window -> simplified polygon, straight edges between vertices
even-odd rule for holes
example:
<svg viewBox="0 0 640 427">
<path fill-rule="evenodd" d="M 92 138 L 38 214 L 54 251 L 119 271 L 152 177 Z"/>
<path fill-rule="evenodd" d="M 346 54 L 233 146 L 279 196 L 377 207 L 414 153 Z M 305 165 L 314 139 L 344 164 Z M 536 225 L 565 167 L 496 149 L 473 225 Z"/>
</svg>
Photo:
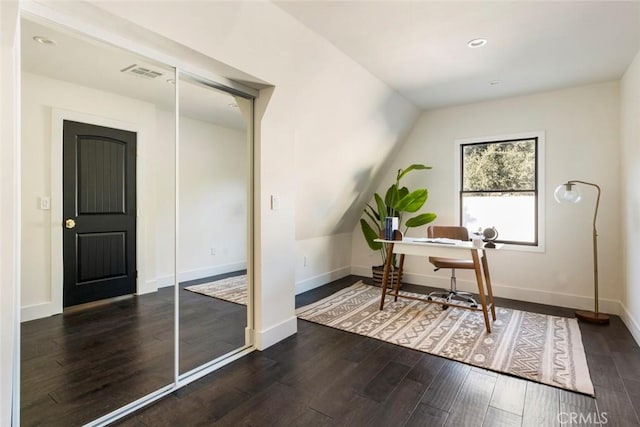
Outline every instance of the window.
<svg viewBox="0 0 640 427">
<path fill-rule="evenodd" d="M 488 227 L 495 227 L 499 232 L 498 241 L 503 243 L 536 247 L 540 247 L 541 225 L 540 221 L 541 203 L 541 156 L 544 137 L 542 133 L 536 133 L 505 137 L 497 137 L 460 141 L 456 145 L 459 162 L 459 183 L 458 181 L 460 223 L 472 232 Z"/>
</svg>

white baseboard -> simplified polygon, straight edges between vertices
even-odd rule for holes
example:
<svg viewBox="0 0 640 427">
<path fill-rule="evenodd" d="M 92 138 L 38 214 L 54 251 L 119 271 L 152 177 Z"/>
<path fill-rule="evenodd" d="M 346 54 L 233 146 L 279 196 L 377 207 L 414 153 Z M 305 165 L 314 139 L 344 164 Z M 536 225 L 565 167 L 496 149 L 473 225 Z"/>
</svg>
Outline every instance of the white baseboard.
<svg viewBox="0 0 640 427">
<path fill-rule="evenodd" d="M 163 276 L 157 278 L 153 280 L 148 281 L 147 283 L 155 282 L 155 285 L 157 289 L 170 286 L 173 286 L 174 282 L 174 280 L 173 276 Z"/>
<path fill-rule="evenodd" d="M 180 272 L 178 275 L 178 281 L 183 282 L 229 273 L 246 269 L 246 261 L 239 261 L 239 262 L 203 268 Z M 173 276 L 163 276 L 155 279 L 158 288 L 165 287 L 173 285 Z"/>
<path fill-rule="evenodd" d="M 575 309 L 592 310 L 594 305 L 593 298 L 579 295 L 545 291 L 534 289 L 527 289 L 514 287 L 493 283 L 492 286 L 494 296 L 528 302 L 551 305 Z M 449 288 L 450 284 L 449 278 L 437 276 L 405 272 L 403 275 L 403 282 L 419 285 L 430 286 L 441 288 Z M 600 298 L 599 303 L 600 311 L 615 315 L 620 315 L 621 311 L 621 306 L 620 301 Z M 459 290 L 470 292 L 477 292 L 477 286 L 475 281 L 460 279 L 456 282 Z M 357 266 L 352 266 L 352 274 L 371 277 L 371 267 Z"/>
<path fill-rule="evenodd" d="M 142 286 L 139 282 L 137 290 L 136 295 L 143 295 L 155 292 L 158 290 L 157 282 L 158 281 L 155 279 L 145 281 L 143 285 Z"/>
<path fill-rule="evenodd" d="M 627 327 L 637 343 L 640 345 L 640 322 L 632 316 L 625 305 L 621 303 L 621 312 L 620 316 L 624 323 Z"/>
<path fill-rule="evenodd" d="M 22 307 L 20 321 L 23 322 L 42 318 L 50 316 L 61 313 L 55 309 L 53 302 L 45 302 L 41 303 Z"/>
<path fill-rule="evenodd" d="M 21 307 L 20 321 L 23 322 L 47 317 L 58 314 L 62 312 L 60 309 L 56 309 L 56 304 L 50 301 L 40 303 Z M 157 280 L 147 280 L 144 286 L 139 286 L 137 295 L 142 295 L 148 293 L 155 292 L 157 289 Z M 172 278 L 169 278 L 169 285 L 172 285 Z"/>
<path fill-rule="evenodd" d="M 239 262 L 211 267 L 181 272 L 179 275 L 179 281 L 181 282 L 233 272 L 246 269 L 246 261 Z M 55 309 L 53 302 L 45 302 L 21 307 L 21 322 L 47 317 L 61 313 Z M 153 292 L 159 288 L 173 285 L 173 276 L 164 276 L 155 279 L 147 280 L 144 287 L 137 295 L 142 295 L 148 293 Z"/>
<path fill-rule="evenodd" d="M 273 345 L 296 333 L 297 331 L 297 318 L 295 315 L 282 322 L 265 330 L 259 331 L 256 330 L 254 337 L 255 347 L 259 350 L 264 350 Z"/>
<path fill-rule="evenodd" d="M 295 288 L 295 294 L 297 295 L 308 291 L 324 285 L 338 279 L 348 276 L 351 272 L 351 268 L 350 266 L 344 267 L 319 275 L 301 281 L 296 283 Z"/>
</svg>

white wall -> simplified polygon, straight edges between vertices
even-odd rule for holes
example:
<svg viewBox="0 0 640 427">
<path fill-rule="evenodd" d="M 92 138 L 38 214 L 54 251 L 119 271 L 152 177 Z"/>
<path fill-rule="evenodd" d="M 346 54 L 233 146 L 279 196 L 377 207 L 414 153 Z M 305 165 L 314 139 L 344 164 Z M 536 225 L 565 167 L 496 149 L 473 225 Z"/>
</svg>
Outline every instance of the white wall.
<svg viewBox="0 0 640 427">
<path fill-rule="evenodd" d="M 226 128 L 181 116 L 180 124 L 180 282 L 245 269 L 247 256 L 247 182 L 248 166 L 247 139 L 245 131 Z"/>
<path fill-rule="evenodd" d="M 11 425 L 12 411 L 17 408 L 17 403 L 13 398 L 13 393 L 19 390 L 17 386 L 19 378 L 17 352 L 19 346 L 18 327 L 17 299 L 19 294 L 19 272 L 17 266 L 18 250 L 19 220 L 18 216 L 19 184 L 17 161 L 19 157 L 18 112 L 19 75 L 17 71 L 19 66 L 16 43 L 19 39 L 18 28 L 18 6 L 16 1 L 1 1 L 0 6 L 0 91 L 2 98 L 0 105 L 0 201 L 0 253 L 0 425 L 6 426 Z"/>
<path fill-rule="evenodd" d="M 352 233 L 342 233 L 336 235 L 326 236 L 296 241 L 296 260 L 295 280 L 296 284 L 295 293 L 299 294 L 351 274 L 351 249 Z"/>
<path fill-rule="evenodd" d="M 640 248 L 637 244 L 640 240 L 640 51 L 623 77 L 621 84 L 621 129 L 622 151 L 622 221 L 624 232 L 622 236 L 624 258 L 623 273 L 624 285 L 622 298 L 623 308 L 622 317 L 638 343 L 640 343 Z"/>
<path fill-rule="evenodd" d="M 454 141 L 458 139 L 539 131 L 546 131 L 546 213 L 546 252 L 540 253 L 504 250 L 490 255 L 493 288 L 496 295 L 523 300 L 593 310 L 593 272 L 591 234 L 595 194 L 590 187 L 582 187 L 583 201 L 576 205 L 559 205 L 553 199 L 553 191 L 557 185 L 573 178 L 598 183 L 602 188 L 600 210 L 598 215 L 600 287 L 600 310 L 617 314 L 622 293 L 621 254 L 619 152 L 619 83 L 611 82 L 507 99 L 428 111 L 423 113 L 387 175 L 388 182 L 398 168 L 416 162 L 433 166 L 432 171 L 414 172 L 406 178 L 405 185 L 424 185 L 431 191 L 425 210 L 439 214 L 435 224 L 458 224 L 453 204 L 457 193 L 454 187 Z M 414 283 L 448 286 L 447 271 L 435 273 L 426 260 L 408 259 L 406 264 L 407 280 Z M 377 261 L 377 255 L 366 247 L 358 227 L 354 232 L 353 247 L 354 273 L 364 274 Z M 475 287 L 471 273 L 461 272 L 462 288 L 472 291 Z M 423 229 L 413 231 L 414 235 L 425 233 Z"/>
<path fill-rule="evenodd" d="M 324 238 L 329 245 L 325 257 L 342 250 L 344 238 L 335 236 L 351 231 L 360 215 L 363 202 L 369 198 L 378 173 L 385 160 L 399 144 L 417 115 L 417 109 L 334 47 L 269 2 L 203 2 L 165 1 L 149 6 L 149 2 L 94 2 L 101 8 L 272 84 L 276 88 L 263 90 L 256 104 L 256 188 L 257 192 L 256 205 L 256 345 L 264 348 L 295 332 L 294 294 L 297 277 L 304 281 L 308 276 L 296 274 L 297 246 L 315 245 L 313 239 Z M 269 201 L 272 194 L 280 196 L 280 209 L 271 211 Z M 315 263 L 330 269 L 342 267 L 325 259 Z M 309 273 L 311 278 L 331 271 Z"/>
<path fill-rule="evenodd" d="M 149 257 L 157 261 L 154 267 L 155 274 L 149 274 L 146 286 L 150 289 L 172 285 L 174 273 L 174 252 L 175 184 L 175 146 L 174 142 L 175 126 L 175 111 L 156 110 L 156 127 L 158 135 L 167 135 L 158 144 L 154 144 L 154 167 L 150 173 L 153 178 L 154 186 L 162 191 L 153 193 L 154 224 L 149 224 L 148 242 L 145 246 L 149 252 Z"/>
</svg>

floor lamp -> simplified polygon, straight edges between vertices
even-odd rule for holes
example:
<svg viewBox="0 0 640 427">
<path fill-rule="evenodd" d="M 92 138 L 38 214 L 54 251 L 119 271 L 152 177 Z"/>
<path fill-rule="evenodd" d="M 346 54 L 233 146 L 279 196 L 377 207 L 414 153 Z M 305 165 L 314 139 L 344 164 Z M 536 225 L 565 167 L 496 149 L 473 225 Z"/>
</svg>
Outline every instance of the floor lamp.
<svg viewBox="0 0 640 427">
<path fill-rule="evenodd" d="M 576 317 L 581 320 L 586 322 L 600 324 L 609 324 L 609 316 L 599 312 L 598 305 L 598 269 L 597 246 L 597 238 L 596 221 L 600 198 L 600 187 L 595 184 L 583 181 L 575 180 L 571 180 L 558 186 L 555 191 L 554 196 L 559 203 L 569 202 L 574 203 L 578 203 L 581 199 L 581 195 L 576 184 L 581 184 L 591 186 L 597 189 L 597 196 L 593 221 L 593 253 L 594 275 L 594 297 L 595 307 L 594 311 L 584 311 L 580 310 L 575 312 Z"/>
</svg>

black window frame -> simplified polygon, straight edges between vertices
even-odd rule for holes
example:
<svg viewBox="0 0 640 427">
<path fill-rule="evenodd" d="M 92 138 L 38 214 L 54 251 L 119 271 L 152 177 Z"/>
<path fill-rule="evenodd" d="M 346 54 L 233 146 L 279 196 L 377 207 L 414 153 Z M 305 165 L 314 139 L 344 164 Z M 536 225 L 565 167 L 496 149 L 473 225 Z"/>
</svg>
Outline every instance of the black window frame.
<svg viewBox="0 0 640 427">
<path fill-rule="evenodd" d="M 465 194 L 502 194 L 509 193 L 513 194 L 518 193 L 534 193 L 534 242 L 529 242 L 505 240 L 497 238 L 496 242 L 505 244 L 534 247 L 538 247 L 540 242 L 539 231 L 540 227 L 539 222 L 539 161 L 540 145 L 539 136 L 533 136 L 529 137 L 513 138 L 506 139 L 465 143 L 459 144 L 459 162 L 460 166 L 459 171 L 459 224 L 463 227 L 463 199 Z M 496 191 L 497 190 L 463 190 L 464 186 L 464 151 L 465 147 L 481 145 L 501 144 L 521 142 L 522 141 L 533 141 L 535 150 L 534 181 L 534 189 L 518 190 L 513 189 Z"/>
</svg>

